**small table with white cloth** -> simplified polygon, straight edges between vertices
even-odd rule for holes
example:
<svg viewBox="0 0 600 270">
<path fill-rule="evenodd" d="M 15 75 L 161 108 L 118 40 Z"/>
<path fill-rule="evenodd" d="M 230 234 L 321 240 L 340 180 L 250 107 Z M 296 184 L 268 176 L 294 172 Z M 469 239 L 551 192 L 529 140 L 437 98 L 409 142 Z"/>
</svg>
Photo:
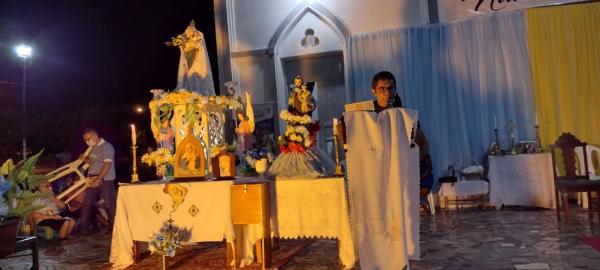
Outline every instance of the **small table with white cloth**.
<svg viewBox="0 0 600 270">
<path fill-rule="evenodd" d="M 489 188 L 489 183 L 483 180 L 461 180 L 454 183 L 442 183 L 438 195 L 440 198 L 440 207 L 444 209 L 448 209 L 449 198 L 456 198 L 451 202 L 455 202 L 457 209 L 460 209 L 465 201 L 476 201 L 476 199 L 461 199 L 461 197 L 465 197 L 480 196 L 479 200 L 483 208 L 485 205 L 485 195 L 488 194 Z"/>
<path fill-rule="evenodd" d="M 490 183 L 490 203 L 498 209 L 505 205 L 534 206 L 555 209 L 554 190 L 554 183 L 551 156 L 548 152 L 542 154 L 529 154 L 497 156 L 489 156 L 489 171 L 488 176 Z"/>
<path fill-rule="evenodd" d="M 174 202 L 171 196 L 163 191 L 166 182 L 155 182 L 132 185 L 123 185 L 119 187 L 112 237 L 110 261 L 115 269 L 122 269 L 134 263 L 134 241 L 148 241 L 151 235 L 159 231 L 164 222 L 168 220 Z M 186 242 L 222 241 L 226 239 L 227 243 L 232 243 L 234 238 L 234 230 L 231 218 L 230 203 L 230 187 L 234 181 L 214 181 L 210 182 L 175 182 L 188 190 L 184 200 L 171 215 L 175 225 L 183 229 L 191 229 L 190 239 Z"/>
</svg>

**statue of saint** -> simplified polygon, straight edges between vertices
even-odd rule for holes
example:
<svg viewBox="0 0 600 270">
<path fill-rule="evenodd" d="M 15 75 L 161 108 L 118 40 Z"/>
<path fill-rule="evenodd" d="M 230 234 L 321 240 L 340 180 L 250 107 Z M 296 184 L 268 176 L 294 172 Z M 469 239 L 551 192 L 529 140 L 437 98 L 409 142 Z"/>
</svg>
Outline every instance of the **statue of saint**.
<svg viewBox="0 0 600 270">
<path fill-rule="evenodd" d="M 244 151 L 250 148 L 252 143 L 251 139 L 255 128 L 253 107 L 252 106 L 252 100 L 250 94 L 246 91 L 246 115 L 240 112 L 237 112 L 237 116 L 239 121 L 238 126 L 235 130 L 238 137 L 238 141 L 240 150 Z"/>
<path fill-rule="evenodd" d="M 161 122 L 161 124 L 159 138 L 160 147 L 161 147 L 169 149 L 172 153 L 174 150 L 174 134 L 173 129 L 170 124 L 168 120 Z"/>
<path fill-rule="evenodd" d="M 299 75 L 294 78 L 294 84 L 289 96 L 288 101 L 288 112 L 298 115 L 302 115 L 306 114 L 311 115 L 315 108 L 315 101 L 307 85 Z"/>
<path fill-rule="evenodd" d="M 291 113 L 295 114 L 299 114 L 300 113 L 299 109 L 301 104 L 298 95 L 301 91 L 302 84 L 304 83 L 302 78 L 300 76 L 296 76 L 294 79 L 294 84 L 292 85 L 292 89 L 288 98 L 288 111 Z"/>
<path fill-rule="evenodd" d="M 181 53 L 178 74 L 177 89 L 185 89 L 198 92 L 203 95 L 215 95 L 214 86 L 210 64 L 203 35 L 204 34 L 196 29 L 193 19 L 183 34 L 179 35 L 170 42 L 166 42 L 167 45 L 179 47 Z"/>
<path fill-rule="evenodd" d="M 299 111 L 303 114 L 311 114 L 313 110 L 314 112 L 315 106 L 315 102 L 310 91 L 309 91 L 306 83 L 303 83 L 302 86 L 301 90 L 298 94 L 297 96 L 300 103 L 300 109 Z"/>
</svg>

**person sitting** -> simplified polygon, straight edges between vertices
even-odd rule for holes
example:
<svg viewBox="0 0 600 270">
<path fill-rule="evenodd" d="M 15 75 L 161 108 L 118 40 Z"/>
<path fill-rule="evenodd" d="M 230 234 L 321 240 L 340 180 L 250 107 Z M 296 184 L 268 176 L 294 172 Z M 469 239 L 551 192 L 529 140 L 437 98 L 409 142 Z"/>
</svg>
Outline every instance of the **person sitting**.
<svg viewBox="0 0 600 270">
<path fill-rule="evenodd" d="M 49 182 L 45 181 L 40 184 L 38 188 L 40 192 L 46 193 L 50 194 L 49 197 L 36 199 L 33 204 L 42 208 L 30 214 L 30 219 L 32 227 L 41 226 L 47 226 L 59 232 L 60 239 L 64 240 L 68 238 L 76 224 L 75 220 L 67 217 L 62 217 L 60 214 L 60 210 L 65 208 L 65 204 L 54 196 Z"/>
</svg>

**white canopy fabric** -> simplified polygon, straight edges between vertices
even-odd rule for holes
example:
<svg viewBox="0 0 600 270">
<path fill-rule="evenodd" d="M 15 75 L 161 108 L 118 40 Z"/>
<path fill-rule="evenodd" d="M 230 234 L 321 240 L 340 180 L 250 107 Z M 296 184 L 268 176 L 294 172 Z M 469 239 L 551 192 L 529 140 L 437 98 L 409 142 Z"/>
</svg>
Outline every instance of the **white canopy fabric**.
<svg viewBox="0 0 600 270">
<path fill-rule="evenodd" d="M 355 101 L 372 100 L 371 79 L 374 74 L 382 70 L 389 70 L 396 76 L 398 93 L 405 107 L 418 109 L 420 123 L 428 139 L 436 178 L 444 175 L 449 165 L 454 164 L 454 168 L 471 165 L 473 160 L 482 165 L 487 157 L 487 151 L 494 140 L 494 119 L 496 119 L 500 140 L 504 148 L 508 148 L 509 134 L 505 124 L 512 120 L 516 123 L 514 132 L 515 141 L 535 139 L 535 112 L 532 92 L 525 19 L 522 11 L 482 16 L 459 22 L 379 31 L 352 35 L 349 43 L 351 98 Z"/>
</svg>

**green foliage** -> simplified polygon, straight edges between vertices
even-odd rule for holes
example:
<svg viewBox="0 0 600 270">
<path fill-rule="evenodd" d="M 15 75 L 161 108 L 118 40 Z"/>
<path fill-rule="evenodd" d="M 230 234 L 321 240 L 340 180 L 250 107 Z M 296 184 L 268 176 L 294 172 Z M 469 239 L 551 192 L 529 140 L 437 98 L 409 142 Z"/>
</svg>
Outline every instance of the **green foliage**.
<svg viewBox="0 0 600 270">
<path fill-rule="evenodd" d="M 35 155 L 30 157 L 26 160 L 20 162 L 14 166 L 6 166 L 6 179 L 10 185 L 8 189 L 2 195 L 8 207 L 8 212 L 7 216 L 15 216 L 26 217 L 32 212 L 43 207 L 33 205 L 33 202 L 37 199 L 47 197 L 49 194 L 38 192 L 36 190 L 40 183 L 50 178 L 49 177 L 35 174 L 35 165 L 43 151 L 41 151 Z M 8 160 L 5 164 L 11 164 Z"/>
</svg>

